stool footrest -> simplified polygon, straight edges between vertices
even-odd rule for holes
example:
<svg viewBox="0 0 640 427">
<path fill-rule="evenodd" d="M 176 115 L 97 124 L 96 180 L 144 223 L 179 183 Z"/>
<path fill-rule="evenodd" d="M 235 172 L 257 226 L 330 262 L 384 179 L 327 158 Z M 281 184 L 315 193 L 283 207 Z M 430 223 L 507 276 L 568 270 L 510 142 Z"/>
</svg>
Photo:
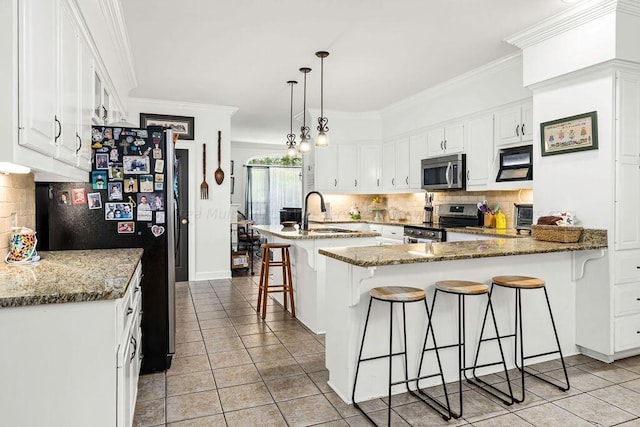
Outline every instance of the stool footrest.
<svg viewBox="0 0 640 427">
<path fill-rule="evenodd" d="M 378 356 L 374 356 L 366 358 L 360 359 L 359 362 L 363 362 L 380 359 L 383 358 L 387 358 L 390 356 L 397 356 L 406 354 L 403 352 L 398 352 L 400 353 L 394 353 L 390 355 L 388 354 L 386 354 Z"/>
<path fill-rule="evenodd" d="M 525 369 L 519 369 L 523 374 L 525 373 L 539 380 L 556 387 L 562 391 L 567 391 L 571 388 L 568 386 L 560 385 L 557 383 L 546 379 L 540 376 L 536 373 L 531 372 Z M 514 399 L 516 402 L 520 403 L 522 402 Z"/>
<path fill-rule="evenodd" d="M 554 351 L 550 351 L 548 352 L 531 355 L 525 356 L 522 358 L 525 360 L 529 359 L 543 356 L 553 354 L 560 353 L 560 351 L 556 350 Z"/>
</svg>

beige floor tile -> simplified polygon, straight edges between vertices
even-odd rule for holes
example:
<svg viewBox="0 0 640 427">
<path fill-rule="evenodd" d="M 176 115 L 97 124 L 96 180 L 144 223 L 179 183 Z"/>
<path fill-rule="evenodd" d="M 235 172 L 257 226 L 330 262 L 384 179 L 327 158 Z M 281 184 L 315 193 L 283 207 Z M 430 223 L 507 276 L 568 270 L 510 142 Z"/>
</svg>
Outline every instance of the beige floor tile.
<svg viewBox="0 0 640 427">
<path fill-rule="evenodd" d="M 267 321 L 267 325 L 274 331 L 293 330 L 303 330 L 303 328 L 300 323 L 300 322 L 293 318 L 289 315 L 285 314 L 284 316 L 280 316 L 280 320 L 271 321 Z"/>
<path fill-rule="evenodd" d="M 270 379 L 288 376 L 299 375 L 304 373 L 303 369 L 300 366 L 293 358 L 289 357 L 278 360 L 256 363 L 256 366 L 260 374 L 265 381 Z"/>
<path fill-rule="evenodd" d="M 612 385 L 613 383 L 605 379 L 575 367 L 567 368 L 571 388 L 574 388 L 578 391 L 585 392 Z M 545 373 L 544 375 L 550 377 L 551 380 L 564 381 L 564 374 L 562 369 Z"/>
<path fill-rule="evenodd" d="M 199 323 L 197 321 L 193 321 L 191 322 L 184 322 L 176 323 L 176 334 L 191 331 L 199 331 L 200 329 Z"/>
<path fill-rule="evenodd" d="M 578 366 L 585 363 L 590 363 L 594 361 L 595 360 L 591 358 L 582 354 L 575 354 L 577 355 L 566 356 L 564 357 L 565 363 L 567 367 L 572 366 Z"/>
<path fill-rule="evenodd" d="M 509 412 L 504 406 L 486 397 L 474 390 L 463 391 L 463 418 L 470 423 L 505 414 Z M 460 412 L 459 403 L 459 397 L 458 393 L 451 393 L 449 397 L 451 406 L 454 411 L 458 413 Z"/>
<path fill-rule="evenodd" d="M 530 427 L 533 425 L 523 419 L 512 413 L 474 423 L 473 426 L 476 427 Z"/>
<path fill-rule="evenodd" d="M 223 304 L 211 303 L 209 304 L 195 304 L 196 313 L 197 313 L 199 318 L 200 318 L 200 314 L 202 314 L 206 312 L 218 312 L 220 316 L 225 317 L 226 317 L 226 314 L 222 305 Z"/>
<path fill-rule="evenodd" d="M 205 342 L 212 339 L 216 339 L 236 337 L 238 336 L 235 330 L 235 328 L 231 327 L 221 327 L 223 328 L 207 329 L 202 329 L 202 335 L 205 341 Z"/>
<path fill-rule="evenodd" d="M 347 404 L 334 392 L 324 393 L 325 398 L 330 401 L 332 405 L 338 412 L 342 418 L 346 418 L 361 414 L 359 410 L 352 404 Z M 387 405 L 380 399 L 374 399 L 356 403 L 367 413 L 385 409 L 387 409 Z"/>
<path fill-rule="evenodd" d="M 219 415 L 215 415 L 186 420 L 167 424 L 167 427 L 225 427 L 227 426 L 224 415 L 220 414 Z"/>
<path fill-rule="evenodd" d="M 612 386 L 600 389 L 589 392 L 588 394 L 635 415 L 640 417 L 640 393 L 621 386 L 621 385 Z"/>
<path fill-rule="evenodd" d="M 315 353 L 313 354 L 308 354 L 299 356 L 295 356 L 294 359 L 299 363 L 301 367 L 306 373 L 310 373 L 319 371 L 326 370 L 325 355 L 324 353 Z"/>
<path fill-rule="evenodd" d="M 235 317 L 242 316 L 255 315 L 255 310 L 250 307 L 248 308 L 244 307 L 246 308 L 228 309 L 226 311 L 228 317 Z"/>
<path fill-rule="evenodd" d="M 157 399 L 137 402 L 134 415 L 134 420 L 133 425 L 136 427 L 147 427 L 160 425 L 164 425 L 165 421 L 165 398 Z"/>
<path fill-rule="evenodd" d="M 142 401 L 158 399 L 165 397 L 165 372 L 157 373 L 142 375 L 139 377 L 137 401 L 141 402 Z"/>
<path fill-rule="evenodd" d="M 396 395 L 392 395 L 392 401 L 391 406 L 394 407 L 408 404 L 410 403 L 419 402 L 420 400 L 409 392 L 404 392 Z M 436 394 L 430 393 L 431 396 L 436 397 L 443 396 L 445 391 L 442 391 L 442 387 L 440 387 L 440 395 Z M 386 395 L 380 399 L 386 406 L 388 403 L 388 399 Z M 425 391 L 430 392 L 426 390 L 426 388 Z"/>
<path fill-rule="evenodd" d="M 337 420 L 341 418 L 339 414 L 327 399 L 322 395 L 311 396 L 282 402 L 279 402 L 278 405 L 287 422 L 291 426 L 305 426 Z"/>
<path fill-rule="evenodd" d="M 601 426 L 609 426 L 634 419 L 636 416 L 599 399 L 589 394 L 585 393 L 555 401 L 553 404 L 562 408 L 588 421 L 593 424 Z"/>
<path fill-rule="evenodd" d="M 388 410 L 382 410 L 373 412 L 367 414 L 375 421 L 377 425 L 383 426 L 387 426 L 388 414 Z M 361 415 L 356 416 L 347 418 L 345 421 L 352 427 L 370 427 L 371 425 L 369 421 L 365 417 Z M 401 427 L 410 426 L 407 422 L 402 419 L 399 415 L 392 410 L 391 415 L 391 425 L 394 427 Z"/>
<path fill-rule="evenodd" d="M 308 354 L 321 353 L 325 352 L 324 346 L 314 339 L 309 340 L 290 342 L 285 343 L 285 346 L 294 357 Z"/>
<path fill-rule="evenodd" d="M 207 371 L 211 369 L 207 355 L 194 355 L 196 356 L 178 357 L 174 357 L 172 363 L 171 367 L 167 372 L 167 376 L 196 372 Z"/>
<path fill-rule="evenodd" d="M 332 421 L 324 423 L 317 424 L 313 427 L 349 427 L 349 425 L 346 421 L 342 420 L 335 420 L 337 421 Z"/>
<path fill-rule="evenodd" d="M 614 365 L 598 361 L 581 365 L 577 368 L 584 371 L 585 371 L 614 383 L 624 382 L 640 378 L 640 374 Z"/>
<path fill-rule="evenodd" d="M 255 347 L 271 345 L 280 343 L 279 339 L 271 332 L 267 333 L 241 336 L 241 340 L 242 340 L 246 348 L 250 348 Z"/>
<path fill-rule="evenodd" d="M 312 395 L 321 394 L 320 390 L 315 385 L 313 381 L 306 375 L 300 375 L 296 376 L 293 376 L 277 378 L 266 381 L 266 384 L 273 397 L 276 402 L 294 399 Z"/>
<path fill-rule="evenodd" d="M 211 371 L 205 371 L 203 372 L 196 372 L 187 374 L 170 376 L 167 379 L 166 396 L 172 396 L 193 393 L 215 389 L 216 385 Z"/>
<path fill-rule="evenodd" d="M 167 397 L 167 422 L 171 422 L 184 420 L 218 414 L 222 413 L 219 397 L 216 390 L 200 392 L 170 397 Z"/>
<path fill-rule="evenodd" d="M 228 427 L 235 427 L 260 426 L 269 427 L 286 427 L 287 425 L 279 410 L 275 404 L 271 404 L 267 405 L 225 413 Z"/>
<path fill-rule="evenodd" d="M 640 427 L 640 418 L 639 418 L 623 423 L 617 425 L 617 427 Z"/>
<path fill-rule="evenodd" d="M 198 319 L 202 329 L 213 329 L 223 327 L 228 327 L 233 326 L 231 322 L 226 316 L 222 317 L 217 317 L 219 312 L 206 312 L 198 315 Z"/>
<path fill-rule="evenodd" d="M 263 333 L 272 332 L 267 325 L 263 323 L 252 323 L 254 324 L 249 324 L 235 325 L 236 332 L 241 336 L 256 334 Z"/>
<path fill-rule="evenodd" d="M 233 325 L 241 325 L 248 324 L 263 323 L 263 320 L 256 314 L 254 315 L 240 316 L 234 317 L 230 317 L 229 319 Z"/>
<path fill-rule="evenodd" d="M 313 339 L 313 335 L 303 330 L 297 329 L 289 329 L 291 330 L 274 331 L 275 335 L 284 343 L 299 341 L 303 341 Z"/>
<path fill-rule="evenodd" d="M 402 418 L 412 426 L 454 426 L 467 424 L 466 420 L 462 419 L 446 421 L 441 415 L 421 402 L 416 402 L 405 405 L 398 406 L 393 408 L 394 412 L 401 416 Z"/>
<path fill-rule="evenodd" d="M 314 372 L 307 374 L 311 380 L 312 380 L 322 393 L 325 393 L 333 391 L 327 382 L 329 379 L 329 374 L 328 370 L 324 370 L 320 371 Z"/>
<path fill-rule="evenodd" d="M 548 403 L 531 407 L 513 413 L 526 421 L 537 427 L 570 427 L 582 427 L 593 426 L 590 423 L 566 410 L 559 407 L 552 403 Z"/>
<path fill-rule="evenodd" d="M 225 351 L 244 350 L 244 345 L 239 337 L 233 337 L 231 338 L 224 338 L 207 340 L 205 343 L 207 347 L 206 348 L 207 353 L 216 353 Z"/>
<path fill-rule="evenodd" d="M 237 366 L 229 367 L 218 369 L 214 369 L 213 372 L 218 388 L 223 388 L 263 381 L 254 364 L 246 364 Z"/>
<path fill-rule="evenodd" d="M 205 346 L 203 341 L 193 341 L 195 342 L 176 343 L 175 350 L 175 357 L 184 357 L 197 355 L 202 354 L 206 354 Z"/>
<path fill-rule="evenodd" d="M 220 399 L 223 408 L 225 412 L 249 408 L 273 403 L 273 400 L 267 388 L 264 383 L 251 383 L 253 384 L 248 384 L 219 389 Z"/>
<path fill-rule="evenodd" d="M 197 331 L 191 331 L 179 333 L 176 333 L 175 339 L 176 344 L 189 342 L 193 342 L 202 341 L 203 339 L 201 332 L 199 330 Z"/>
<path fill-rule="evenodd" d="M 251 359 L 247 351 L 243 349 L 244 350 L 238 350 L 221 352 L 217 353 L 209 353 L 209 361 L 210 359 L 212 369 L 216 369 L 240 365 L 247 364 L 251 363 Z"/>
<path fill-rule="evenodd" d="M 625 359 L 617 360 L 615 363 L 616 366 L 632 371 L 636 373 L 640 373 L 640 356 L 633 356 Z"/>
<path fill-rule="evenodd" d="M 248 351 L 252 359 L 255 363 L 260 362 L 271 361 L 289 357 L 291 356 L 287 349 L 281 344 L 276 344 L 267 346 L 259 347 L 255 347 L 248 349 Z"/>
</svg>

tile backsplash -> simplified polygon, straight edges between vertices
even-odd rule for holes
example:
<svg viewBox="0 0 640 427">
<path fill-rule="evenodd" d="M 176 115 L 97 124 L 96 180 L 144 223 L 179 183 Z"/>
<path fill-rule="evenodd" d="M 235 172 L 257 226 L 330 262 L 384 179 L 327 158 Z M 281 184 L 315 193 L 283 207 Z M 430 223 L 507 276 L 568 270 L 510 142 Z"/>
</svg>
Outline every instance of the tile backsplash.
<svg viewBox="0 0 640 427">
<path fill-rule="evenodd" d="M 9 243 L 11 232 L 11 217 L 12 213 L 16 213 L 16 222 L 18 226 L 22 226 L 35 229 L 35 183 L 33 174 L 22 175 L 16 174 L 0 174 L 0 254 L 4 257 L 8 251 Z"/>
<path fill-rule="evenodd" d="M 355 205 L 360 211 L 363 219 L 373 219 L 375 214 L 371 209 L 373 198 L 377 196 L 383 199 L 380 206 L 385 208 L 382 214 L 384 220 L 392 220 L 404 217 L 409 222 L 419 222 L 423 220 L 425 197 L 424 191 L 416 193 L 392 194 L 343 195 L 329 194 L 325 195 L 325 201 L 329 203 L 331 218 L 335 220 L 350 220 L 349 211 Z M 514 203 L 533 203 L 533 189 L 522 189 L 513 191 L 455 192 L 435 192 L 433 203 L 435 208 L 434 213 L 436 221 L 438 214 L 438 205 L 445 203 L 467 203 L 474 204 L 486 200 L 491 208 L 499 204 L 507 219 L 507 223 L 510 228 L 513 224 Z M 321 219 L 319 205 L 315 197 L 309 208 L 313 219 Z"/>
</svg>

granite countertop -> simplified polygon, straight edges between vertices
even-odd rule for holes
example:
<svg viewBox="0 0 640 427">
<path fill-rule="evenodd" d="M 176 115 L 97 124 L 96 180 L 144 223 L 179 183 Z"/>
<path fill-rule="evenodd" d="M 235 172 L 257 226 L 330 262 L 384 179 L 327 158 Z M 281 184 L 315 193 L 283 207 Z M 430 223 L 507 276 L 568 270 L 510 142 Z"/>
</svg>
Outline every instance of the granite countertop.
<svg viewBox="0 0 640 427">
<path fill-rule="evenodd" d="M 329 248 L 319 250 L 319 254 L 361 267 L 368 267 L 401 264 L 419 263 L 491 257 L 588 250 L 607 248 L 607 235 L 606 230 L 591 230 L 585 229 L 581 241 L 576 243 L 560 243 L 541 241 L 530 238 L 509 238 L 492 240 L 412 244 L 377 246 Z"/>
<path fill-rule="evenodd" d="M 13 307 L 44 304 L 119 299 L 123 296 L 143 253 L 143 249 L 135 248 L 123 248 L 121 249 L 108 249 L 38 252 L 41 258 L 38 262 L 26 264 L 0 264 L 0 307 Z"/>
<path fill-rule="evenodd" d="M 309 219 L 309 224 L 338 224 L 351 223 L 374 224 L 384 225 L 403 226 L 407 225 L 412 226 L 424 226 L 424 223 L 420 221 L 412 221 L 386 220 L 376 221 L 372 219 L 362 219 L 358 220 L 344 219 L 340 220 L 334 219 L 330 220 L 318 219 Z"/>
<path fill-rule="evenodd" d="M 447 227 L 446 230 L 448 232 L 453 232 L 470 234 L 486 236 L 496 237 L 511 238 L 530 238 L 531 236 L 529 232 L 525 234 L 519 234 L 516 230 L 511 228 L 505 229 L 501 229 L 481 227 L 468 227 Z"/>
<path fill-rule="evenodd" d="M 285 239 L 299 240 L 308 239 L 324 239 L 347 238 L 354 238 L 375 237 L 380 236 L 381 233 L 365 231 L 354 231 L 346 230 L 343 232 L 337 232 L 325 233 L 314 231 L 315 230 L 331 228 L 332 227 L 310 227 L 308 234 L 301 234 L 297 229 L 293 231 L 283 231 L 283 225 L 253 225 L 251 228 L 265 234 L 271 235 Z"/>
</svg>

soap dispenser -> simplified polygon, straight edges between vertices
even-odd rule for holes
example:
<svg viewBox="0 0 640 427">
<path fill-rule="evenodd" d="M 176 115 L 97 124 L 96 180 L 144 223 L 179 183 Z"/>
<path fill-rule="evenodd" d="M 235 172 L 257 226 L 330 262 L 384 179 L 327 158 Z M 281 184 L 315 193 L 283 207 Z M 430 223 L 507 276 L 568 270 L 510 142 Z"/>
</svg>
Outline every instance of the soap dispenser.
<svg viewBox="0 0 640 427">
<path fill-rule="evenodd" d="M 502 211 L 498 210 L 495 216 L 496 229 L 506 229 L 506 217 Z"/>
</svg>

